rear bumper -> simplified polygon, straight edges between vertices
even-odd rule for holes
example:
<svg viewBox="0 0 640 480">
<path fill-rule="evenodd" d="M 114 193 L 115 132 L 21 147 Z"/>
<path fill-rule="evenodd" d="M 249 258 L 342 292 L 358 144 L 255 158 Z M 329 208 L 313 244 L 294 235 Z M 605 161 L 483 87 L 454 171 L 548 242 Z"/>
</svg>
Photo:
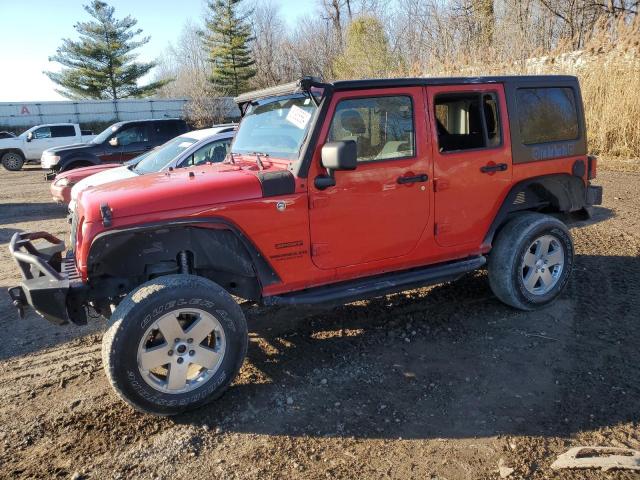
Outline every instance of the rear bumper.
<svg viewBox="0 0 640 480">
<path fill-rule="evenodd" d="M 21 232 L 13 235 L 9 245 L 9 250 L 21 271 L 22 280 L 19 286 L 9 288 L 9 294 L 14 304 L 19 310 L 21 314 L 25 307 L 30 306 L 40 315 L 47 320 L 57 325 L 62 325 L 75 320 L 70 318 L 68 306 L 68 298 L 71 291 L 83 288 L 76 271 L 73 257 L 62 259 L 62 253 L 65 248 L 64 242 L 45 232 Z M 47 243 L 35 246 L 33 242 L 44 239 Z"/>
<path fill-rule="evenodd" d="M 602 199 L 603 191 L 602 186 L 591 186 L 591 185 L 587 187 L 586 196 L 586 202 L 588 206 L 597 205 L 602 205 Z"/>
</svg>

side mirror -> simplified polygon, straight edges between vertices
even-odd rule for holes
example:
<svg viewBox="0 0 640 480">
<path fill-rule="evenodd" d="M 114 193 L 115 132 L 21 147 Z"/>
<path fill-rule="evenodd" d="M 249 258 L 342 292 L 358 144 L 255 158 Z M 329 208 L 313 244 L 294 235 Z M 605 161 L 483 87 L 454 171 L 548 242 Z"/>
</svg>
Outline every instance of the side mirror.
<svg viewBox="0 0 640 480">
<path fill-rule="evenodd" d="M 355 170 L 357 166 L 357 143 L 353 140 L 348 140 L 346 141 L 330 142 L 325 144 L 322 148 L 321 153 L 321 162 L 324 167 L 331 172 L 337 170 Z"/>
<path fill-rule="evenodd" d="M 29 132 L 26 137 L 26 141 L 29 142 L 33 140 L 33 132 Z"/>
<path fill-rule="evenodd" d="M 111 147 L 115 147 L 119 146 L 119 142 L 117 137 L 114 137 L 109 140 L 109 145 L 113 146 Z"/>
<path fill-rule="evenodd" d="M 322 148 L 321 153 L 321 165 L 327 169 L 327 175 L 321 175 L 315 178 L 314 183 L 315 187 L 322 190 L 336 185 L 334 174 L 335 170 L 355 170 L 357 166 L 357 145 L 355 141 L 351 140 L 346 141 L 330 142 L 325 144 Z"/>
</svg>

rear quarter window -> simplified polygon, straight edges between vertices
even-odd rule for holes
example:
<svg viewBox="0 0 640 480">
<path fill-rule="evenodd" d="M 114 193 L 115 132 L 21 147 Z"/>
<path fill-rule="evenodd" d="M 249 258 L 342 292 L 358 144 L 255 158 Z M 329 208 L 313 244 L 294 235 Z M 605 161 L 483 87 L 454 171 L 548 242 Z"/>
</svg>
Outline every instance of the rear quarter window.
<svg viewBox="0 0 640 480">
<path fill-rule="evenodd" d="M 51 133 L 51 137 L 55 138 L 62 137 L 71 137 L 75 136 L 75 128 L 70 125 L 63 125 L 61 126 L 51 126 L 50 129 Z"/>
<path fill-rule="evenodd" d="M 553 142 L 573 141 L 578 139 L 580 135 L 578 121 L 578 115 L 574 90 L 569 87 L 545 87 L 543 88 L 517 88 L 517 95 L 518 118 L 521 140 L 524 145 L 530 145 Z"/>
</svg>

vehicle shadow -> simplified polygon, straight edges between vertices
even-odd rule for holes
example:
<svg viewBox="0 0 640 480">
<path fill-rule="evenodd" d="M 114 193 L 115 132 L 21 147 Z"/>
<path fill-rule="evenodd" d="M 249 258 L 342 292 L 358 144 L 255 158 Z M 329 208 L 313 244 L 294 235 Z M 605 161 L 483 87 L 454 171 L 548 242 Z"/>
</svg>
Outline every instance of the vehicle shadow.
<svg viewBox="0 0 640 480">
<path fill-rule="evenodd" d="M 251 332 L 248 359 L 239 378 L 223 398 L 197 411 L 173 418 L 178 423 L 219 426 L 223 431 L 298 436 L 352 436 L 356 438 L 416 438 L 492 436 L 502 434 L 565 436 L 577 431 L 639 420 L 637 399 L 640 394 L 640 351 L 635 340 L 640 333 L 640 306 L 637 293 L 640 281 L 640 261 L 639 257 L 577 255 L 570 285 L 559 300 L 537 312 L 520 312 L 503 305 L 492 296 L 484 272 L 472 273 L 455 283 L 407 292 L 368 302 L 361 302 L 321 313 L 286 317 L 285 321 L 273 322 L 268 312 L 258 309 L 247 311 Z M 598 281 L 593 281 L 593 272 L 598 272 Z"/>
<path fill-rule="evenodd" d="M 13 225 L 23 222 L 56 219 L 61 219 L 65 217 L 67 213 L 67 207 L 61 204 L 57 204 L 53 202 L 41 202 L 37 203 L 0 203 L 0 225 L 12 224 Z"/>
<path fill-rule="evenodd" d="M 615 216 L 615 212 L 611 209 L 605 207 L 597 206 L 592 206 L 592 214 L 590 218 L 575 218 L 571 219 L 568 223 L 569 226 L 575 228 L 581 228 L 603 222 L 612 218 Z"/>
</svg>

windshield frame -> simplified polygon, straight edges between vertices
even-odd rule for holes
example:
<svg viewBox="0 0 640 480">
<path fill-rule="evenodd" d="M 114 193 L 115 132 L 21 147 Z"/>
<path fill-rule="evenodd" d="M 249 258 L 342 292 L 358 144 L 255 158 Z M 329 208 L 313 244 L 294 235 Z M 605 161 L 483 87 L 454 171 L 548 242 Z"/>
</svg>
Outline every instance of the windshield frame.
<svg viewBox="0 0 640 480">
<path fill-rule="evenodd" d="M 266 105 L 270 103 L 290 99 L 308 99 L 315 108 L 314 109 L 303 131 L 300 144 L 297 149 L 297 153 L 293 153 L 290 158 L 285 156 L 276 154 L 281 152 L 260 151 L 256 152 L 243 150 L 239 151 L 233 150 L 236 146 L 236 142 L 245 123 L 245 118 L 252 116 L 244 110 L 242 119 L 235 133 L 234 139 L 231 145 L 230 153 L 241 156 L 246 155 L 251 155 L 256 153 L 271 158 L 278 158 L 292 162 L 299 162 L 302 156 L 303 151 L 311 132 L 315 125 L 315 121 L 320 110 L 320 106 L 309 92 L 297 92 L 284 95 L 280 95 L 263 98 L 251 102 L 251 105 L 255 105 L 259 106 Z"/>
<path fill-rule="evenodd" d="M 118 123 L 110 125 L 92 139 L 89 143 L 100 145 L 107 141 L 114 135 L 115 135 L 122 125 L 121 123 Z M 100 139 L 103 134 L 105 134 L 105 139 Z M 110 135 L 106 135 L 108 133 Z"/>
</svg>

